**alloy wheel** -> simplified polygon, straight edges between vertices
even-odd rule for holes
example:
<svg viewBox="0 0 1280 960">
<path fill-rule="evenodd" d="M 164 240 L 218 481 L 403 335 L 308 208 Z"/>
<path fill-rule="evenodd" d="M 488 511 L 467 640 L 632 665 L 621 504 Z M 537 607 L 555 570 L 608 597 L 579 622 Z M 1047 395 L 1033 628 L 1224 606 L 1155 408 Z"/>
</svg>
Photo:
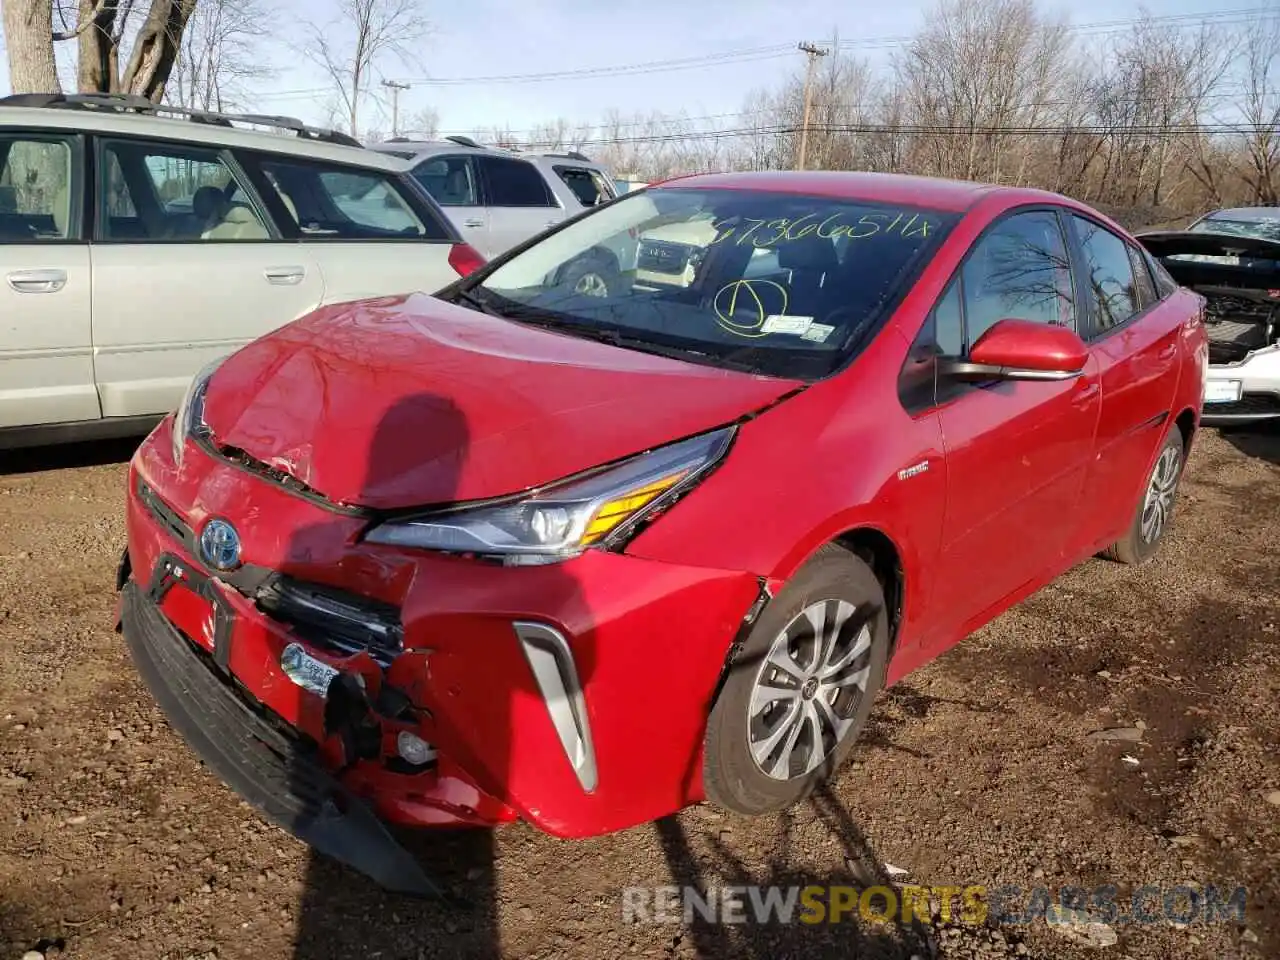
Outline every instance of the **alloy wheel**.
<svg viewBox="0 0 1280 960">
<path fill-rule="evenodd" d="M 1140 526 L 1143 542 L 1149 545 L 1155 543 L 1163 533 L 1172 510 L 1181 464 L 1181 455 L 1175 446 L 1168 446 L 1161 453 L 1154 468 L 1145 498 Z"/>
<path fill-rule="evenodd" d="M 756 675 L 748 707 L 748 735 L 750 752 L 758 768 L 772 779 L 784 781 L 811 774 L 836 748 L 850 728 L 868 685 L 872 644 L 870 624 L 854 617 L 857 608 L 843 600 L 821 600 L 806 606 L 774 640 Z"/>
<path fill-rule="evenodd" d="M 608 286 L 604 278 L 596 272 L 585 274 L 579 278 L 574 287 L 575 292 L 582 295 L 602 298 L 608 296 Z"/>
</svg>

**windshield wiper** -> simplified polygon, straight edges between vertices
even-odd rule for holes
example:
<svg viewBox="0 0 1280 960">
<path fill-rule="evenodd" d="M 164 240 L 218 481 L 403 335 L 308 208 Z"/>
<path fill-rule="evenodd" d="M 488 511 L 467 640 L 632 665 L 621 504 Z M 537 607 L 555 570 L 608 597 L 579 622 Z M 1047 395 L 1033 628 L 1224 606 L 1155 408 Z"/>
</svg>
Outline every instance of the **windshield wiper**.
<svg viewBox="0 0 1280 960">
<path fill-rule="evenodd" d="M 544 316 L 534 317 L 519 316 L 516 320 L 568 333 L 572 335 L 617 347 L 675 359 L 680 359 L 748 373 L 762 373 L 760 366 L 735 359 L 733 353 L 725 354 L 688 347 L 660 343 L 623 332 L 616 328 L 574 323 Z"/>
<path fill-rule="evenodd" d="M 473 309 L 491 316 L 505 319 L 504 315 L 485 300 L 469 290 L 457 290 L 451 298 L 456 302 L 462 302 Z"/>
</svg>

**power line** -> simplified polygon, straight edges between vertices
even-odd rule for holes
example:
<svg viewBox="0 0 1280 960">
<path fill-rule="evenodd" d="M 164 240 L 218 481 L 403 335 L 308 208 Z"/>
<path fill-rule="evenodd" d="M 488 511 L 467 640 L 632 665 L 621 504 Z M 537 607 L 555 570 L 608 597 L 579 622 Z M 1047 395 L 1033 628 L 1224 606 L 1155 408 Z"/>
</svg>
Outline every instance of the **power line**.
<svg viewBox="0 0 1280 960">
<path fill-rule="evenodd" d="M 795 48 L 790 43 L 720 52 L 715 54 L 553 71 L 549 72 L 458 77 L 411 77 L 401 81 L 412 86 L 453 86 L 558 81 L 669 72 L 765 61 L 789 56 Z M 1121 32 L 1141 23 L 1179 27 L 1215 25 L 1223 26 L 1247 23 L 1256 18 L 1272 19 L 1278 15 L 1275 7 L 1253 7 L 1191 14 L 1175 14 L 1138 18 L 1130 18 L 1065 25 L 1069 33 L 1098 36 Z M 842 40 L 835 46 L 841 50 L 879 49 L 905 46 L 917 40 L 916 34 Z M 313 96 L 331 92 L 330 86 L 281 90 L 271 94 L 271 100 Z"/>
<path fill-rule="evenodd" d="M 688 116 L 674 112 L 624 120 L 565 122 L 562 128 L 567 131 L 596 131 L 605 127 L 627 129 L 656 125 L 671 127 L 677 125 L 776 116 L 773 110 L 744 110 L 712 114 Z M 1164 97 L 1114 97 L 1107 100 L 1109 106 L 1131 105 L 1136 106 L 1155 103 L 1179 106 L 1192 106 L 1202 103 L 1236 99 L 1248 91 L 1244 84 L 1237 84 L 1235 89 L 1215 92 L 1202 95 L 1187 95 L 1170 98 Z M 871 113 L 880 104 L 857 102 L 827 104 L 825 112 L 839 114 Z M 1019 109 L 1048 108 L 1079 105 L 1079 100 L 1054 99 L 1023 102 L 1017 105 Z M 559 126 L 556 121 L 538 126 L 521 129 L 499 128 L 504 135 L 523 137 L 548 134 L 548 127 Z M 441 136 L 452 134 L 472 135 L 478 127 L 439 130 Z M 563 139 L 568 142 L 574 138 L 567 134 Z"/>
<path fill-rule="evenodd" d="M 1154 138 L 1166 138 L 1201 134 L 1250 135 L 1271 130 L 1271 125 L 1263 123 L 1197 123 L 1135 126 L 1094 124 L 1062 126 L 987 126 L 865 123 L 867 124 L 811 125 L 810 134 L 888 134 L 919 137 L 934 136 L 994 137 L 1001 136 L 1043 136 L 1059 138 L 1078 136 L 1106 136 L 1123 135 Z M 693 141 L 713 141 L 751 137 L 776 137 L 797 135 L 801 128 L 794 124 L 775 124 L 757 127 L 741 127 L 699 132 L 685 131 L 649 136 L 596 138 L 579 141 L 574 145 L 579 148 L 633 144 L 677 143 Z M 530 149 L 541 149 L 555 144 L 530 143 L 523 146 Z"/>
<path fill-rule="evenodd" d="M 672 71 L 780 58 L 788 55 L 795 49 L 789 43 L 706 55 L 619 65 L 600 66 L 550 72 L 462 77 L 428 77 L 406 78 L 406 82 L 416 85 L 435 86 L 549 81 Z M 1177 25 L 1182 24 L 1196 25 L 1221 22 L 1225 19 L 1277 15 L 1273 7 L 1254 7 L 1197 14 L 1181 14 L 1091 22 L 1066 26 L 1067 32 L 1117 32 L 1140 23 Z M 919 38 L 913 35 L 843 40 L 838 45 L 841 50 L 847 50 L 886 46 L 903 46 Z"/>
</svg>

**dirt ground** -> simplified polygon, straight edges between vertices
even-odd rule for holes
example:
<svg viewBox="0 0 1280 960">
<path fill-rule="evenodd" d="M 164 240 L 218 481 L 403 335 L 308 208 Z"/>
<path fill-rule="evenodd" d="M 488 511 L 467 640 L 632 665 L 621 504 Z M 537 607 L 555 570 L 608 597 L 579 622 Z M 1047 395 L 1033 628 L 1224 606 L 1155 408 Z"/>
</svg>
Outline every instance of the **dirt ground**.
<svg viewBox="0 0 1280 960">
<path fill-rule="evenodd" d="M 1172 538 L 1159 559 L 1139 569 L 1089 561 L 883 696 L 866 739 L 830 791 L 787 816 L 748 822 L 699 807 L 662 823 L 586 842 L 555 841 L 521 825 L 498 832 L 417 837 L 413 847 L 470 905 L 453 910 L 382 894 L 361 877 L 310 857 L 305 847 L 263 821 L 202 768 L 153 706 L 112 627 L 114 565 L 123 542 L 122 505 L 128 444 L 0 457 L 0 954 L 112 960 L 133 957 L 280 960 L 449 957 L 983 957 L 1280 958 L 1280 435 L 1203 433 L 1190 465 Z M 1123 923 L 1089 927 L 1044 922 L 968 924 L 935 916 L 917 924 L 623 923 L 623 888 L 670 885 L 821 884 L 862 886 L 887 881 L 932 885 L 1047 887 L 1117 885 L 1121 898 L 1148 883 L 1168 892 L 1176 885 L 1248 889 L 1245 922 Z M 1119 942 L 1092 951 L 1084 940 L 1112 932 Z"/>
</svg>

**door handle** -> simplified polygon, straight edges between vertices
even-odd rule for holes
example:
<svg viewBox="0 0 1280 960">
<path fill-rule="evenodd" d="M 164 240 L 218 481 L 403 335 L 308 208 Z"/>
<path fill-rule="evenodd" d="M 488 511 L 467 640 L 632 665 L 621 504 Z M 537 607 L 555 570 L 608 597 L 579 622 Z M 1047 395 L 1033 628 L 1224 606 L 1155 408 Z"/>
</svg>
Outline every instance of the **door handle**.
<svg viewBox="0 0 1280 960">
<path fill-rule="evenodd" d="M 26 293 L 52 293 L 60 291 L 65 285 L 67 281 L 67 274 L 65 270 L 57 269 L 37 269 L 11 272 L 7 276 L 7 281 L 10 287 L 17 292 Z"/>
<path fill-rule="evenodd" d="M 484 226 L 484 220 L 473 218 L 471 219 L 464 220 L 463 225 L 467 227 L 475 228 Z"/>
<path fill-rule="evenodd" d="M 301 282 L 305 275 L 305 268 L 298 266 L 284 266 L 282 267 L 269 267 L 264 270 L 264 277 L 270 283 L 276 285 L 295 285 Z"/>
</svg>

